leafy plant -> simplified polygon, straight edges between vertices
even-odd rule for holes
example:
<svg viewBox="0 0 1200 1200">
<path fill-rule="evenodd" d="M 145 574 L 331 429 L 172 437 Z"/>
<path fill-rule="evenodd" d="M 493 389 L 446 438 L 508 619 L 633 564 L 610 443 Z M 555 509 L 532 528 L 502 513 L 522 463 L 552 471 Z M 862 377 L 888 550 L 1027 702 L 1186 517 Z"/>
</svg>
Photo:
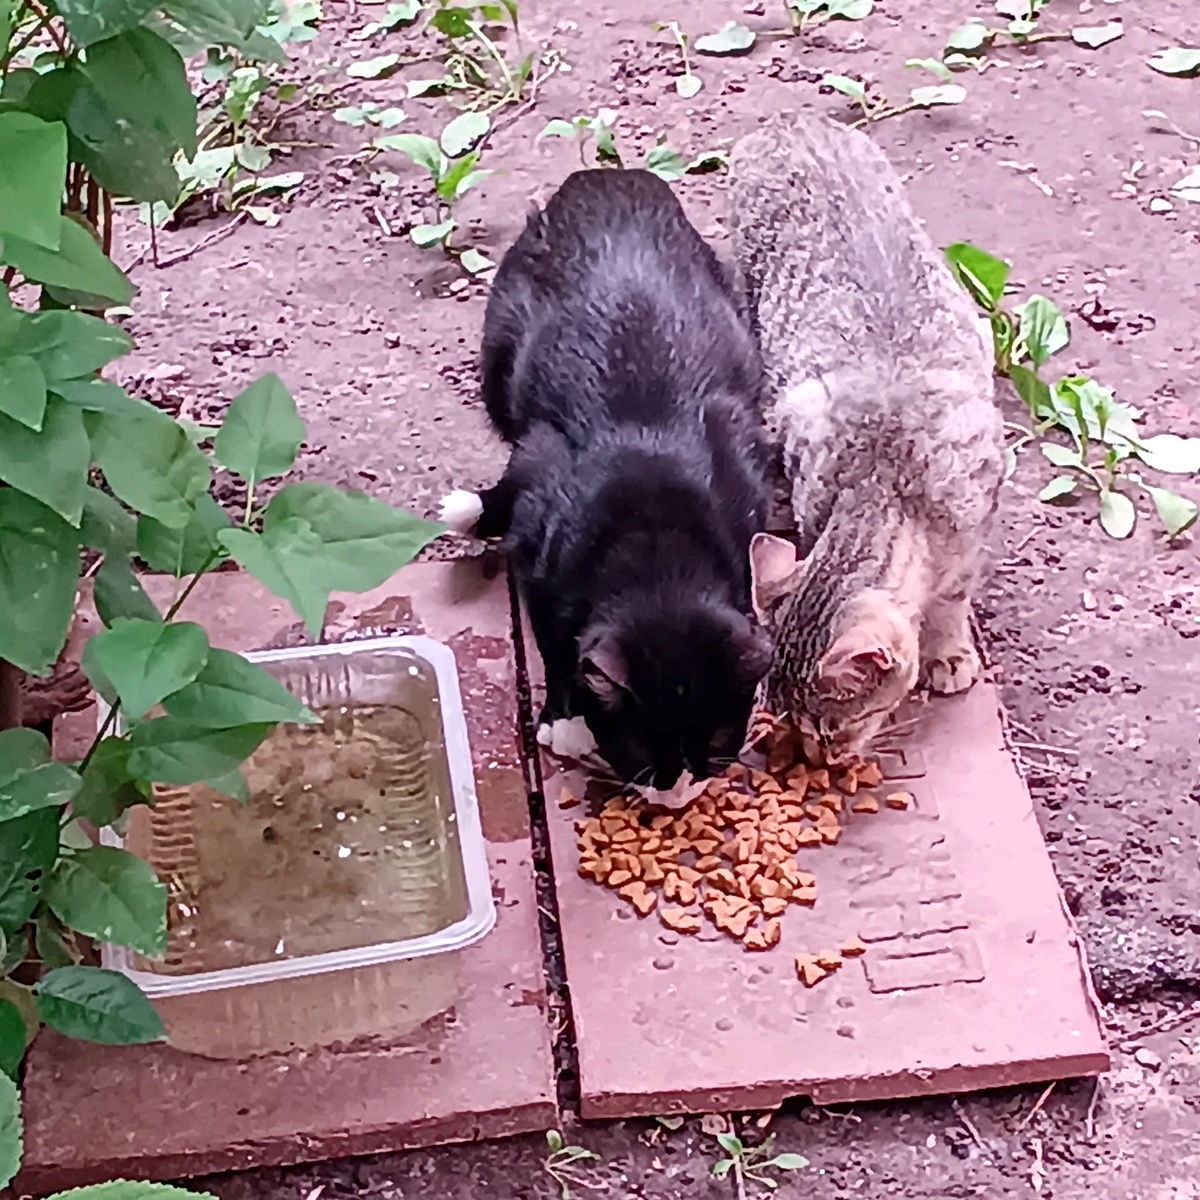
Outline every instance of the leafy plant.
<svg viewBox="0 0 1200 1200">
<path fill-rule="evenodd" d="M 130 303 L 135 288 L 106 254 L 114 198 L 173 205 L 181 186 L 172 158 L 197 154 L 197 103 L 174 41 L 260 53 L 266 0 L 173 0 L 162 9 L 123 0 L 20 0 L 1 56 L 0 161 L 0 486 L 0 670 L 45 674 L 57 663 L 71 626 L 85 552 L 103 630 L 88 641 L 82 667 L 110 710 L 81 762 L 54 763 L 48 742 L 7 705 L 0 713 L 0 1189 L 20 1166 L 21 1124 L 17 1076 L 25 1051 L 44 1023 L 66 1036 L 113 1044 L 147 1043 L 166 1036 L 157 1012 L 128 976 L 84 964 L 84 939 L 111 942 L 153 958 L 167 943 L 167 891 L 146 862 L 112 845 L 96 845 L 82 823 L 100 830 L 120 824 L 130 808 L 153 802 L 154 785 L 206 783 L 237 800 L 249 799 L 240 765 L 279 723 L 317 720 L 268 673 L 236 654 L 211 647 L 202 627 L 176 617 L 203 575 L 233 560 L 292 605 L 313 635 L 321 631 L 330 590 L 363 591 L 382 583 L 442 529 L 359 492 L 299 482 L 264 493 L 291 470 L 306 432 L 292 397 L 274 374 L 253 382 L 236 398 L 216 431 L 184 425 L 100 374 L 133 347 L 128 334 L 98 314 Z M 237 525 L 210 494 L 216 465 L 244 480 L 247 501 Z M 179 580 L 174 599 L 161 613 L 133 570 L 136 559 Z M 141 1184 L 114 1185 L 107 1195 L 133 1198 Z M 32 47 L 40 47 L 35 68 L 21 65 Z"/>
<path fill-rule="evenodd" d="M 591 1187 L 579 1165 L 586 1162 L 600 1162 L 600 1155 L 579 1146 L 565 1144 L 561 1133 L 555 1129 L 546 1132 L 546 1140 L 549 1152 L 543 1163 L 543 1168 L 559 1188 L 561 1200 L 572 1200 L 572 1187 Z"/>
<path fill-rule="evenodd" d="M 977 17 L 971 18 L 953 32 L 947 42 L 943 57 L 950 67 L 983 66 L 982 58 L 992 47 L 1004 44 L 1029 46 L 1040 42 L 1070 40 L 1083 48 L 1097 49 L 1121 37 L 1125 29 L 1120 20 L 1112 20 L 1097 26 L 1078 26 L 1068 30 L 1047 31 L 1040 28 L 1040 17 L 1050 0 L 994 0 L 997 15 L 1009 18 L 1005 26 L 994 26 Z"/>
<path fill-rule="evenodd" d="M 872 13 L 874 6 L 873 0 L 784 0 L 791 32 L 798 34 L 810 28 L 834 19 L 863 20 Z"/>
<path fill-rule="evenodd" d="M 409 231 L 413 242 L 421 248 L 439 247 L 458 261 L 469 274 L 479 274 L 495 265 L 477 250 L 452 246 L 449 239 L 459 226 L 452 212 L 458 201 L 493 172 L 477 167 L 481 154 L 475 147 L 488 135 L 491 119 L 484 113 L 467 110 L 447 124 L 437 139 L 417 134 L 386 135 L 376 139 L 374 146 L 379 149 L 395 150 L 429 172 L 438 209 L 438 220 L 431 224 L 416 225 Z"/>
<path fill-rule="evenodd" d="M 739 1195 L 744 1195 L 746 1183 L 753 1183 L 772 1191 L 778 1188 L 778 1181 L 767 1172 L 803 1170 L 809 1166 L 809 1160 L 793 1152 L 771 1155 L 776 1135 L 769 1135 L 758 1147 L 747 1147 L 735 1133 L 725 1132 L 717 1135 L 717 1141 L 727 1156 L 717 1161 L 710 1170 L 714 1178 L 723 1179 L 732 1174 Z"/>
<path fill-rule="evenodd" d="M 917 110 L 962 103 L 966 97 L 966 89 L 949 81 L 952 77 L 947 65 L 937 59 L 911 59 L 906 62 L 906 68 L 926 71 L 943 82 L 912 88 L 907 101 L 897 104 L 863 81 L 846 75 L 828 74 L 822 78 L 821 83 L 849 97 L 857 103 L 863 115 L 854 125 L 858 127 Z"/>
<path fill-rule="evenodd" d="M 1194 77 L 1200 74 L 1200 49 L 1193 48 L 1173 47 L 1155 53 L 1147 62 L 1150 67 L 1161 74 L 1177 77 Z"/>
<path fill-rule="evenodd" d="M 1138 425 L 1141 413 L 1116 401 L 1113 392 L 1087 376 L 1071 373 L 1049 382 L 1042 376 L 1046 363 L 1070 344 L 1069 326 L 1060 309 L 1050 299 L 1036 294 L 1010 312 L 1002 304 L 1008 287 L 1009 265 L 969 244 L 959 242 L 945 249 L 946 258 L 956 278 L 987 316 L 992 332 L 997 373 L 1009 378 L 1029 411 L 1030 425 L 1009 424 L 1016 438 L 1009 446 L 1010 466 L 1019 450 L 1035 440 L 1048 461 L 1060 471 L 1039 493 L 1044 503 L 1060 502 L 1089 491 L 1098 495 L 1101 526 L 1114 539 L 1130 536 L 1137 520 L 1136 496 L 1151 503 L 1168 537 L 1175 537 L 1196 523 L 1197 504 L 1170 489 L 1146 482 L 1142 468 L 1170 474 L 1200 475 L 1200 438 L 1188 438 L 1169 433 L 1143 437 Z M 1066 435 L 1067 444 L 1047 439 L 1052 432 Z"/>
<path fill-rule="evenodd" d="M 677 22 L 673 20 L 665 23 L 655 23 L 652 27 L 656 32 L 666 29 L 672 33 L 681 56 L 683 73 L 675 77 L 674 88 L 682 98 L 691 98 L 698 94 L 703 86 L 702 80 L 692 72 L 688 48 L 690 39 Z"/>
<path fill-rule="evenodd" d="M 718 56 L 727 56 L 747 53 L 754 47 L 758 35 L 746 26 L 734 21 L 728 21 L 719 30 L 696 39 L 694 46 L 697 53 Z"/>
</svg>

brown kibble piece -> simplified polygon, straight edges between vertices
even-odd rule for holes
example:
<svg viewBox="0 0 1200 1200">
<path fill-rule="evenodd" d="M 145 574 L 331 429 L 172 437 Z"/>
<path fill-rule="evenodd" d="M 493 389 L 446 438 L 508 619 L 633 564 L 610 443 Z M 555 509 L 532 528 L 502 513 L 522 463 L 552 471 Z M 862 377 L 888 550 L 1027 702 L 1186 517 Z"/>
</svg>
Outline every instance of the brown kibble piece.
<svg viewBox="0 0 1200 1200">
<path fill-rule="evenodd" d="M 633 873 L 626 870 L 615 870 L 610 873 L 605 881 L 610 888 L 619 889 L 631 883 L 634 879 Z"/>
<path fill-rule="evenodd" d="M 855 771 L 852 768 L 843 772 L 838 778 L 837 785 L 840 791 L 847 796 L 854 796 L 858 790 L 859 784 Z"/>
<path fill-rule="evenodd" d="M 677 892 L 677 899 L 681 904 L 689 906 L 695 903 L 697 894 L 694 885 L 683 880 L 680 880 Z"/>
<path fill-rule="evenodd" d="M 822 835 L 817 828 L 809 826 L 801 829 L 796 838 L 799 847 L 813 847 L 821 844 L 823 840 Z"/>
<path fill-rule="evenodd" d="M 677 869 L 677 873 L 682 881 L 690 884 L 694 886 L 700 883 L 703 877 L 701 872 L 694 868 L 686 866 L 681 864 Z"/>
<path fill-rule="evenodd" d="M 897 792 L 889 794 L 885 797 L 885 803 L 890 808 L 901 810 L 908 808 L 911 803 L 913 798 L 910 792 Z"/>
<path fill-rule="evenodd" d="M 843 798 L 839 795 L 835 793 L 827 793 L 821 797 L 819 804 L 828 810 L 834 813 L 840 813 L 843 809 Z"/>
<path fill-rule="evenodd" d="M 657 903 L 657 895 L 649 890 L 645 882 L 637 881 L 628 884 L 618 889 L 618 894 L 629 901 L 642 916 L 648 915 L 655 907 Z"/>
<path fill-rule="evenodd" d="M 798 976 L 805 986 L 811 988 L 827 976 L 828 972 L 818 964 L 815 958 L 809 955 L 799 955 L 796 959 L 796 968 Z"/>
<path fill-rule="evenodd" d="M 675 818 L 669 814 L 662 814 L 651 819 L 649 829 L 659 832 L 667 830 L 674 822 Z"/>
<path fill-rule="evenodd" d="M 779 882 L 758 875 L 750 881 L 751 894 L 757 898 L 778 897 L 780 890 Z"/>
<path fill-rule="evenodd" d="M 748 927 L 758 919 L 759 910 L 748 904 L 745 908 L 727 915 L 726 920 L 726 928 L 733 937 L 740 939 L 744 938 Z"/>
<path fill-rule="evenodd" d="M 855 800 L 851 807 L 853 813 L 873 814 L 879 812 L 879 804 L 877 798 L 873 796 L 866 795 Z"/>
<path fill-rule="evenodd" d="M 701 927 L 701 921 L 699 917 L 680 908 L 664 908 L 659 911 L 660 919 L 665 926 L 679 933 L 692 934 L 698 932 Z"/>
<path fill-rule="evenodd" d="M 777 917 L 786 911 L 788 900 L 782 897 L 774 896 L 768 896 L 761 899 L 761 906 L 765 915 L 769 917 Z"/>
<path fill-rule="evenodd" d="M 629 846 L 640 841 L 638 833 L 635 829 L 629 827 L 625 827 L 611 835 L 612 845 Z"/>
<path fill-rule="evenodd" d="M 816 878 L 813 874 L 803 871 L 796 871 L 793 877 L 793 882 L 796 887 L 807 888 L 815 888 L 816 884 Z"/>
<path fill-rule="evenodd" d="M 841 954 L 846 957 L 855 957 L 860 956 L 866 953 L 867 947 L 865 943 L 858 937 L 852 937 L 845 940 L 841 947 Z"/>
<path fill-rule="evenodd" d="M 722 860 L 715 855 L 708 855 L 698 859 L 695 864 L 695 871 L 704 874 L 720 869 L 722 866 Z"/>
<path fill-rule="evenodd" d="M 750 950 L 761 951 L 769 949 L 778 944 L 781 934 L 781 922 L 776 918 L 768 921 L 762 929 L 747 932 L 743 938 L 743 944 Z"/>
<path fill-rule="evenodd" d="M 738 881 L 733 872 L 727 869 L 714 870 L 709 875 L 708 882 L 713 886 L 724 892 L 733 893 L 738 891 Z"/>
<path fill-rule="evenodd" d="M 835 844 L 840 838 L 842 831 L 841 825 L 836 823 L 823 823 L 818 826 L 819 831 L 823 841 L 828 844 Z"/>
<path fill-rule="evenodd" d="M 810 791 L 828 792 L 830 788 L 830 783 L 829 770 L 822 768 L 817 770 L 808 772 L 808 787 Z"/>
<path fill-rule="evenodd" d="M 639 859 L 641 866 L 641 878 L 646 884 L 662 883 L 665 878 L 665 873 L 660 863 L 652 855 L 644 854 Z"/>
<path fill-rule="evenodd" d="M 870 761 L 859 764 L 856 770 L 858 785 L 870 788 L 878 786 L 883 780 L 883 773 L 877 761 Z"/>
<path fill-rule="evenodd" d="M 808 887 L 798 887 L 793 890 L 790 898 L 792 902 L 799 904 L 810 906 L 816 903 L 817 897 L 817 890 L 815 886 Z"/>
<path fill-rule="evenodd" d="M 836 970 L 842 965 L 843 961 L 842 956 L 836 952 L 831 950 L 823 950 L 816 956 L 816 960 L 819 965 L 828 971 Z"/>
</svg>

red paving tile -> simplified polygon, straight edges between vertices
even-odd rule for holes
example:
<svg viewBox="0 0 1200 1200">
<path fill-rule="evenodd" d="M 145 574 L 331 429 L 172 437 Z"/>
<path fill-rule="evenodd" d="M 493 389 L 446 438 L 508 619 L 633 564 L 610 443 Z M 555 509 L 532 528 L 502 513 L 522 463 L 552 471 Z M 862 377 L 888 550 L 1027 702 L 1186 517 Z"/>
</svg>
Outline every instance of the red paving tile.
<svg viewBox="0 0 1200 1200">
<path fill-rule="evenodd" d="M 915 798 L 909 810 L 849 815 L 839 844 L 802 852 L 801 866 L 817 875 L 819 898 L 814 909 L 789 908 L 778 948 L 753 954 L 709 927 L 696 937 L 671 934 L 653 914 L 642 920 L 614 893 L 578 876 L 575 821 L 586 809 L 558 807 L 563 776 L 547 780 L 546 791 L 564 948 L 577 1037 L 584 1117 L 592 1118 L 771 1107 L 794 1095 L 830 1103 L 954 1092 L 1103 1072 L 1110 1064 L 1098 1018 L 1089 999 L 1084 962 L 1067 918 L 1027 792 L 1003 746 L 996 692 L 982 684 L 963 697 L 931 701 L 922 725 L 902 753 L 883 756 L 889 778 Z M 795 976 L 794 956 L 837 946 L 854 934 L 867 943 L 867 952 L 808 990 Z"/>
<path fill-rule="evenodd" d="M 44 1032 L 31 1051 L 25 1075 L 26 1150 L 21 1190 L 43 1192 L 115 1177 L 166 1178 L 500 1136 L 552 1127 L 557 1119 L 530 845 L 525 787 L 516 746 L 516 682 L 505 577 L 485 578 L 478 563 L 413 565 L 372 593 L 347 599 L 331 608 L 328 638 L 422 631 L 450 643 L 458 657 L 498 913 L 497 928 L 451 963 L 442 958 L 258 986 L 255 999 L 302 1050 L 244 1060 L 212 1058 L 226 1031 L 245 1020 L 249 990 L 162 1002 L 165 1019 L 188 1045 L 207 1049 L 208 1058 L 170 1046 L 118 1048 L 76 1044 Z M 291 611 L 243 574 L 220 573 L 205 580 L 180 614 L 205 624 L 215 645 L 240 650 L 302 641 Z M 368 997 L 369 1037 L 330 1046 L 330 1029 L 344 1029 L 346 991 Z M 417 1033 L 398 1039 L 385 1036 L 406 1022 L 412 1004 L 429 1018 Z M 149 589 L 169 597 L 170 580 Z"/>
</svg>

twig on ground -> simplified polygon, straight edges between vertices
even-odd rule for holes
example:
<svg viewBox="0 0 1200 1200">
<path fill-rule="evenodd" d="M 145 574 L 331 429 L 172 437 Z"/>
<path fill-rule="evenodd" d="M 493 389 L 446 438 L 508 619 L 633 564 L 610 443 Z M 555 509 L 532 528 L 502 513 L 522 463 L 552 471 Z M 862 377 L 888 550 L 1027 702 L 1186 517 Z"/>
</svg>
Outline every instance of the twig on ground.
<svg viewBox="0 0 1200 1200">
<path fill-rule="evenodd" d="M 1044 1089 L 1031 1109 L 1016 1127 L 1016 1133 L 1024 1130 L 1043 1107 L 1056 1085 L 1056 1081 L 1051 1081 Z"/>
<path fill-rule="evenodd" d="M 1096 1076 L 1094 1083 L 1094 1087 L 1085 1118 L 1085 1131 L 1089 1142 L 1095 1141 L 1095 1115 L 1102 1088 L 1102 1077 Z"/>
<path fill-rule="evenodd" d="M 1183 1011 L 1168 1014 L 1150 1025 L 1121 1036 L 1114 1044 L 1119 1048 L 1124 1048 L 1150 1034 L 1170 1031 L 1195 1019 L 1200 1019 L 1200 1002 L 1196 1002 Z"/>
<path fill-rule="evenodd" d="M 159 261 L 156 266 L 160 268 L 167 268 L 183 262 L 227 237 L 237 228 L 241 225 L 248 215 L 243 211 L 237 213 L 227 224 L 200 239 L 196 243 L 172 256 Z"/>
<path fill-rule="evenodd" d="M 1068 748 L 1055 746 L 1036 742 L 1021 742 L 1011 741 L 1008 746 L 1015 749 L 1036 751 L 1079 759 L 1079 752 Z"/>
<path fill-rule="evenodd" d="M 958 1100 L 954 1098 L 952 1105 L 954 1112 L 977 1146 L 985 1154 L 991 1155 L 988 1148 L 975 1125 L 966 1114 Z"/>
</svg>

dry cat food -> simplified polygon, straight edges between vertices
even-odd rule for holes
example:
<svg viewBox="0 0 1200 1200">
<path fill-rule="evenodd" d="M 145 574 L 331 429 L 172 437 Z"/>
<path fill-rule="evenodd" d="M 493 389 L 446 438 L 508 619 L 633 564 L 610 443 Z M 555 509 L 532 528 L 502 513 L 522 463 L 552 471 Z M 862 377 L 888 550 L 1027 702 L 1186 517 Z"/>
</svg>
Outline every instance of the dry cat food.
<svg viewBox="0 0 1200 1200">
<path fill-rule="evenodd" d="M 813 765 L 818 756 L 788 724 L 760 712 L 752 721 L 748 746 L 766 754 L 766 771 L 735 764 L 723 775 L 709 781 L 702 795 L 682 812 L 657 811 L 639 798 L 617 797 L 607 801 L 598 815 L 576 821 L 580 876 L 612 889 L 643 917 L 655 916 L 668 930 L 689 936 L 700 932 L 705 921 L 754 952 L 769 951 L 780 943 L 783 918 L 790 906 L 810 907 L 818 901 L 817 877 L 806 869 L 811 851 L 839 842 L 847 810 L 857 814 L 879 813 L 882 802 L 868 791 L 882 785 L 883 773 L 876 761 L 856 761 L 832 766 Z M 845 958 L 863 954 L 868 947 L 854 936 L 839 948 L 796 958 L 797 976 L 810 988 L 838 969 Z M 908 808 L 912 795 L 895 791 L 882 800 L 888 808 Z M 576 807 L 580 800 L 564 790 L 559 802 L 562 808 Z"/>
</svg>

